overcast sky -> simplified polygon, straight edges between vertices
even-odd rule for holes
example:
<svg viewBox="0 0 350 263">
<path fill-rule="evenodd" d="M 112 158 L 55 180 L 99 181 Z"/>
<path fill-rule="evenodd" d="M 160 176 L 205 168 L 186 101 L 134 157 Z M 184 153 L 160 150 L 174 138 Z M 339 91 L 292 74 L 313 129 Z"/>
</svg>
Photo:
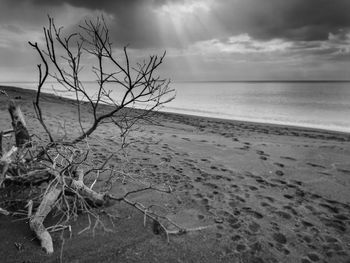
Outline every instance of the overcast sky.
<svg viewBox="0 0 350 263">
<path fill-rule="evenodd" d="M 39 60 L 35 51 L 28 45 L 27 41 L 36 41 L 42 45 L 43 41 L 42 27 L 47 25 L 47 13 L 54 17 L 57 25 L 63 25 L 68 31 L 86 19 L 102 13 L 108 22 L 112 39 L 116 49 L 129 44 L 130 54 L 138 58 L 153 53 L 160 54 L 167 49 L 167 56 L 161 74 L 174 80 L 335 80 L 350 79 L 350 0 L 69 0 L 65 1 L 53 0 L 0 0 L 0 81 L 10 81 L 37 80 L 36 64 Z"/>
</svg>

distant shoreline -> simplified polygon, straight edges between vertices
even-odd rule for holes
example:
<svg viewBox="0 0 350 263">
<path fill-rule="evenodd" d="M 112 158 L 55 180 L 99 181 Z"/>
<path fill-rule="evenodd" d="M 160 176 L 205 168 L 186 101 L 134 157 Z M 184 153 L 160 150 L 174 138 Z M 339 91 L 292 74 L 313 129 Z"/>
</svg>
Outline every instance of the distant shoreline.
<svg viewBox="0 0 350 263">
<path fill-rule="evenodd" d="M 202 120 L 207 120 L 213 122 L 220 122 L 220 123 L 224 122 L 232 124 L 243 125 L 241 124 L 251 125 L 263 128 L 264 127 L 269 127 L 277 129 L 281 129 L 294 130 L 298 132 L 303 132 L 308 133 L 313 132 L 330 135 L 350 136 L 350 132 L 339 131 L 335 130 L 318 128 L 293 125 L 283 124 L 279 124 L 264 122 L 257 122 L 246 120 L 241 120 L 229 119 L 214 117 L 203 116 L 190 114 L 172 112 L 164 111 L 159 111 L 156 113 L 171 117 L 177 117 Z M 32 93 L 36 93 L 36 91 L 31 89 L 27 89 L 19 87 L 13 86 L 8 86 L 0 85 L 0 89 L 3 88 L 13 88 L 19 90 L 21 90 Z M 46 96 L 50 96 L 57 97 L 54 93 L 41 92 Z M 66 100 L 74 101 L 76 100 L 70 99 L 72 98 L 60 97 Z"/>
<path fill-rule="evenodd" d="M 174 81 L 174 83 L 350 83 L 350 80 L 215 80 L 203 81 L 197 80 L 195 81 L 187 80 L 183 81 Z"/>
<path fill-rule="evenodd" d="M 350 80 L 171 80 L 171 83 L 350 83 Z M 0 81 L 0 85 L 4 84 L 19 83 L 36 83 L 36 81 Z M 94 80 L 85 80 L 81 82 L 89 83 L 93 83 L 96 81 Z M 55 81 L 46 81 L 46 83 L 58 83 Z"/>
</svg>

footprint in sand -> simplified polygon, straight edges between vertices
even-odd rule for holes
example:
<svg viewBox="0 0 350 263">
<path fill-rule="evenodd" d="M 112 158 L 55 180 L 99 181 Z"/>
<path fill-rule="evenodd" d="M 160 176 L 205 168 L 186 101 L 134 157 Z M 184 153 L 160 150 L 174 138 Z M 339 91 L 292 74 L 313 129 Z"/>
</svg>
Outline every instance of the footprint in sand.
<svg viewBox="0 0 350 263">
<path fill-rule="evenodd" d="M 347 174 L 350 174 L 350 170 L 342 169 L 337 169 L 337 171 Z"/>
<path fill-rule="evenodd" d="M 238 244 L 236 247 L 237 252 L 242 252 L 246 250 L 246 245 L 244 244 Z"/>
<path fill-rule="evenodd" d="M 275 214 L 284 219 L 288 220 L 292 219 L 292 215 L 289 214 L 289 213 L 282 211 L 278 211 L 274 212 Z"/>
<path fill-rule="evenodd" d="M 247 187 L 252 191 L 256 191 L 259 189 L 257 187 L 250 185 Z"/>
<path fill-rule="evenodd" d="M 308 162 L 307 161 L 306 165 L 317 168 L 321 168 L 325 169 L 326 167 L 321 165 Z"/>
<path fill-rule="evenodd" d="M 283 168 L 285 165 L 281 163 L 275 163 L 273 164 L 279 167 Z"/>
<path fill-rule="evenodd" d="M 283 206 L 283 208 L 291 212 L 293 215 L 298 216 L 298 212 L 292 207 L 288 205 L 284 205 L 286 206 Z"/>
<path fill-rule="evenodd" d="M 239 147 L 238 149 L 243 150 L 248 150 L 251 148 L 249 146 L 245 145 L 243 147 Z"/>
<path fill-rule="evenodd" d="M 278 170 L 274 173 L 279 176 L 283 176 L 284 174 L 284 172 L 280 170 Z"/>
<path fill-rule="evenodd" d="M 256 211 L 252 210 L 252 208 L 250 207 L 243 207 L 242 210 L 243 210 L 247 213 L 251 215 L 257 219 L 262 219 L 263 217 L 264 216 L 260 213 Z"/>
<path fill-rule="evenodd" d="M 316 253 L 311 253 L 307 254 L 307 256 L 311 261 L 316 262 L 320 260 L 320 256 Z"/>
<path fill-rule="evenodd" d="M 272 236 L 275 241 L 279 244 L 283 244 L 283 245 L 287 243 L 287 238 L 282 233 L 278 232 L 276 234 L 275 232 Z"/>
<path fill-rule="evenodd" d="M 261 226 L 257 223 L 254 221 L 248 225 L 248 228 L 252 231 L 250 232 L 256 233 L 260 230 Z"/>
<path fill-rule="evenodd" d="M 296 161 L 296 159 L 291 157 L 288 157 L 282 156 L 279 158 L 292 161 Z"/>
<path fill-rule="evenodd" d="M 282 195 L 287 199 L 294 199 L 294 196 L 287 194 Z"/>
<path fill-rule="evenodd" d="M 231 237 L 231 240 L 235 242 L 236 242 L 242 239 L 243 238 L 239 235 L 235 235 Z"/>
</svg>

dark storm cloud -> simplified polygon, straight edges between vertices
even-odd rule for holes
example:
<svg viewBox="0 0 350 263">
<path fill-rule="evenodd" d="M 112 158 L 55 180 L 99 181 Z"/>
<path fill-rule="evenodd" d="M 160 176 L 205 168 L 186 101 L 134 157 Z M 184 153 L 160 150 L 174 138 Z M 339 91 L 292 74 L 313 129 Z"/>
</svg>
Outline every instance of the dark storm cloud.
<svg viewBox="0 0 350 263">
<path fill-rule="evenodd" d="M 226 37 L 243 33 L 247 33 L 254 38 L 265 40 L 280 38 L 296 41 L 303 41 L 326 40 L 330 33 L 337 33 L 341 29 L 346 31 L 350 29 L 350 0 L 214 0 L 209 3 L 209 16 L 214 18 L 224 30 L 220 32 L 212 29 L 211 21 L 202 16 L 200 12 L 193 12 L 190 24 L 183 20 L 182 31 L 183 37 L 191 43 L 201 40 Z M 173 4 L 186 4 L 192 0 L 68 0 L 64 1 L 54 0 L 21 0 L 17 1 L 1 0 L 3 8 L 0 12 L 0 21 L 15 19 L 35 24 L 45 24 L 46 14 L 55 15 L 55 11 L 66 3 L 73 7 L 101 11 L 111 15 L 114 19 L 109 26 L 113 41 L 116 45 L 124 45 L 129 43 L 136 48 L 166 46 L 179 47 L 184 44 L 179 41 L 174 33 L 175 29 L 170 26 L 167 32 L 159 32 L 159 20 L 157 20 L 156 9 L 164 5 Z M 171 13 L 168 17 L 164 17 L 162 23 L 171 25 Z"/>
<path fill-rule="evenodd" d="M 213 11 L 222 24 L 226 26 L 226 29 L 234 34 L 239 33 L 247 33 L 256 38 L 262 39 L 283 38 L 293 40 L 303 40 L 307 41 L 316 40 L 324 40 L 328 38 L 328 33 L 337 31 L 342 28 L 345 29 L 350 27 L 350 15 L 349 17 L 350 4 L 350 0 L 289 0 L 285 1 L 277 0 L 225 0 L 221 1 L 217 1 Z"/>
<path fill-rule="evenodd" d="M 37 26 L 39 28 L 47 24 L 47 14 L 55 18 L 65 4 L 77 8 L 83 8 L 87 9 L 86 16 L 91 15 L 92 11 L 97 11 L 93 14 L 96 15 L 99 11 L 104 13 L 113 17 L 113 21 L 110 21 L 109 26 L 111 37 L 114 43 L 118 45 L 125 45 L 130 43 L 134 47 L 138 48 L 155 46 L 161 41 L 156 31 L 158 21 L 155 18 L 152 8 L 154 7 L 153 0 L 122 0 L 114 1 L 100 0 L 96 1 L 74 0 L 61 1 L 57 0 L 22 0 L 16 1 L 4 0 L 0 0 L 2 8 L 0 10 L 0 23 L 5 24 L 9 24 L 14 23 Z M 68 25 L 68 30 L 75 28 L 74 25 Z M 84 16 L 81 20 L 83 23 Z"/>
<path fill-rule="evenodd" d="M 60 1 L 56 0 L 52 1 L 38 0 L 32 0 L 33 4 L 38 6 L 43 5 L 50 5 L 59 6 L 64 3 L 76 7 L 84 8 L 92 10 L 101 11 L 113 17 L 113 19 L 109 21 L 108 25 L 113 43 L 118 46 L 123 46 L 129 44 L 134 48 L 155 47 L 159 47 L 162 41 L 158 31 L 157 33 L 158 23 L 153 8 L 161 4 L 166 1 L 142 0 L 119 0 L 115 1 L 111 0 L 88 1 L 82 0 L 74 0 Z"/>
</svg>

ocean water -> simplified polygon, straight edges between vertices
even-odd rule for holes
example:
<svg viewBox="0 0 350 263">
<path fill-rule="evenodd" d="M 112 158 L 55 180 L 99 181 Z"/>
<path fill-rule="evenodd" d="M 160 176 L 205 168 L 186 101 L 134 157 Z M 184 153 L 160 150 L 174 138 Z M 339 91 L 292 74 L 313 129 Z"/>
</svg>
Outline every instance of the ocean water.
<svg viewBox="0 0 350 263">
<path fill-rule="evenodd" d="M 174 112 L 229 119 L 267 123 L 282 124 L 305 127 L 318 128 L 339 131 L 350 132 L 350 82 L 197 82 L 195 83 L 174 83 L 173 86 L 177 92 L 176 100 L 172 102 L 167 106 L 166 110 Z"/>
<path fill-rule="evenodd" d="M 161 111 L 227 119 L 290 125 L 339 131 L 350 132 L 350 82 L 175 82 L 170 84 L 176 91 L 176 98 L 171 102 L 162 108 Z M 11 85 L 31 89 L 35 89 L 35 83 L 0 83 L 3 85 Z M 85 83 L 86 88 L 92 95 L 95 83 Z M 57 85 L 50 83 L 42 90 L 48 92 L 52 92 L 51 85 L 57 89 Z M 63 97 L 68 94 L 62 93 Z"/>
</svg>

